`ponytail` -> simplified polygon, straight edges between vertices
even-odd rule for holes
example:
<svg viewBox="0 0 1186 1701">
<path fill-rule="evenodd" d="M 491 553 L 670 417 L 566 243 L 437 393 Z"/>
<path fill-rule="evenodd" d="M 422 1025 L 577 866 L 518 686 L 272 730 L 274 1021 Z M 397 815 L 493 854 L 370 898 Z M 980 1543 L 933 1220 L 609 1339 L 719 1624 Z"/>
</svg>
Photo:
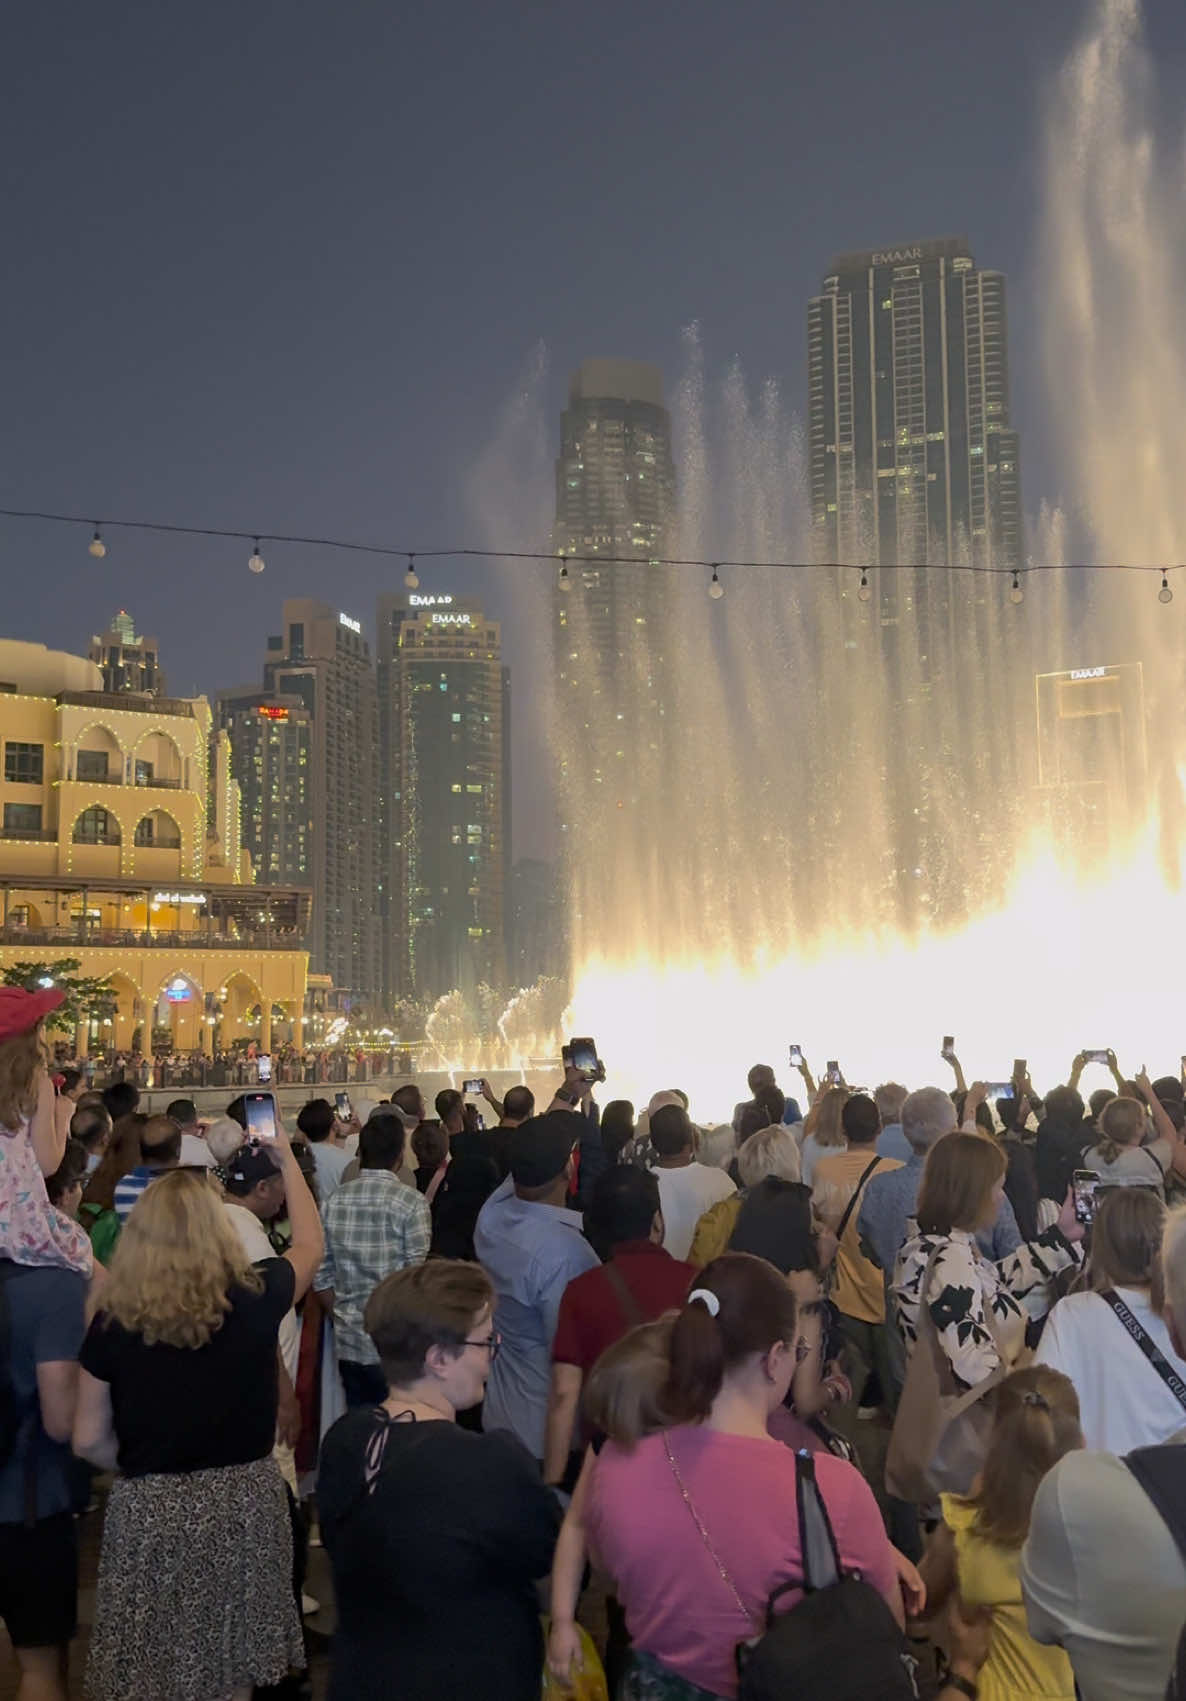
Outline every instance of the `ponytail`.
<svg viewBox="0 0 1186 1701">
<path fill-rule="evenodd" d="M 1066 1376 L 1045 1366 L 1032 1366 L 1009 1375 L 997 1390 L 995 1415 L 979 1491 L 975 1497 L 977 1533 L 981 1538 L 1008 1549 L 1021 1548 L 1027 1536 L 1034 1498 L 1040 1481 L 1065 1453 L 1083 1445 L 1078 1399 L 1073 1385 Z"/>
<path fill-rule="evenodd" d="M 668 1377 L 663 1396 L 664 1403 L 685 1422 L 698 1422 L 706 1419 L 722 1384 L 725 1368 L 724 1340 L 719 1322 L 720 1300 L 713 1290 L 697 1288 L 696 1296 L 707 1292 L 716 1303 L 716 1311 L 701 1297 L 689 1298 L 674 1319 L 670 1335 Z"/>
<path fill-rule="evenodd" d="M 1101 1159 L 1111 1165 L 1122 1151 L 1139 1144 L 1147 1125 L 1145 1105 L 1135 1098 L 1119 1096 L 1112 1099 L 1103 1107 L 1098 1120 L 1100 1136 L 1096 1146 Z"/>
<path fill-rule="evenodd" d="M 794 1342 L 796 1330 L 796 1301 L 788 1285 L 770 1263 L 745 1253 L 729 1252 L 712 1261 L 696 1280 L 696 1285 L 672 1323 L 669 1346 L 669 1370 L 662 1401 L 680 1423 L 692 1423 L 706 1420 L 727 1373 L 755 1354 L 767 1352 L 778 1341 Z"/>
</svg>

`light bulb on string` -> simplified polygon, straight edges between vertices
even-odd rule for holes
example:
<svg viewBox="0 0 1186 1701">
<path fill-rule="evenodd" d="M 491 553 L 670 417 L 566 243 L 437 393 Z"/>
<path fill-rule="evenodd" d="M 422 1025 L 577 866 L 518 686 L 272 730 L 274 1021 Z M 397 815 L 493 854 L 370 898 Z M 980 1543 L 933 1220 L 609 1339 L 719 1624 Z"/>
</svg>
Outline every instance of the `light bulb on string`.
<svg viewBox="0 0 1186 1701">
<path fill-rule="evenodd" d="M 405 586 L 410 590 L 415 590 L 419 588 L 420 580 L 415 568 L 415 561 L 414 554 L 410 553 L 408 557 L 408 565 L 404 577 Z"/>
<path fill-rule="evenodd" d="M 717 566 L 714 563 L 708 592 L 709 596 L 714 600 L 718 600 L 724 596 L 724 587 L 719 578 Z"/>
<path fill-rule="evenodd" d="M 561 563 L 558 576 L 558 589 L 562 592 L 567 592 L 570 587 L 570 578 L 568 570 L 566 557 L 561 556 Z"/>
<path fill-rule="evenodd" d="M 1021 604 L 1024 599 L 1024 591 L 1021 585 L 1018 571 L 1014 569 L 1012 576 L 1012 581 L 1009 596 L 1010 601 L 1015 605 Z"/>
<path fill-rule="evenodd" d="M 872 594 L 872 590 L 869 583 L 866 571 L 862 569 L 860 581 L 857 593 L 858 598 L 861 602 L 866 603 L 871 600 Z"/>
<path fill-rule="evenodd" d="M 102 538 L 98 522 L 96 522 L 93 535 L 88 547 L 88 552 L 93 558 L 102 559 L 107 553 L 105 544 Z"/>
<path fill-rule="evenodd" d="M 1161 587 L 1158 593 L 1158 599 L 1160 603 L 1165 604 L 1172 602 L 1173 598 L 1173 592 L 1169 584 L 1167 572 L 1163 570 L 1161 583 Z"/>
<path fill-rule="evenodd" d="M 259 574 L 263 572 L 266 564 L 260 552 L 260 540 L 256 538 L 254 544 L 253 551 L 248 563 L 249 569 L 253 574 Z"/>
</svg>

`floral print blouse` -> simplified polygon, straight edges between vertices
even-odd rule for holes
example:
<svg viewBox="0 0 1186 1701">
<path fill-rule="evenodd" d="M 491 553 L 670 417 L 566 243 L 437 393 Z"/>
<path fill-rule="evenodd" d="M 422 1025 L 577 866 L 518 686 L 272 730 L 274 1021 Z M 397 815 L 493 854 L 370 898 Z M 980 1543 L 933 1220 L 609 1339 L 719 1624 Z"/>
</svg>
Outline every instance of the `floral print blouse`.
<svg viewBox="0 0 1186 1701">
<path fill-rule="evenodd" d="M 976 1386 L 999 1367 L 1002 1358 L 985 1317 L 990 1314 L 1011 1366 L 1024 1349 L 1026 1321 L 1040 1321 L 1051 1305 L 1050 1282 L 1059 1272 L 1082 1261 L 1081 1248 L 1068 1242 L 1056 1224 L 994 1264 L 981 1253 L 972 1234 L 958 1229 L 947 1235 L 920 1235 L 916 1230 L 898 1255 L 892 1287 L 898 1325 L 909 1354 L 916 1342 L 922 1280 L 931 1254 L 938 1249 L 927 1298 L 939 1341 L 961 1386 Z"/>
</svg>

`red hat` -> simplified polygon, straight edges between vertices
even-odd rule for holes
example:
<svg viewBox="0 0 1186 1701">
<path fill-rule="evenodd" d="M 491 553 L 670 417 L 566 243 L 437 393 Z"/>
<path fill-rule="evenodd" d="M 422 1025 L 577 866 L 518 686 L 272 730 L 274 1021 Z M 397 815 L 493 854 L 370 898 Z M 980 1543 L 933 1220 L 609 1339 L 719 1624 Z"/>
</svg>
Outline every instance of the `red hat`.
<svg viewBox="0 0 1186 1701">
<path fill-rule="evenodd" d="M 58 1008 L 65 1000 L 65 992 L 58 987 L 40 988 L 35 992 L 29 992 L 17 987 L 0 986 L 0 1041 L 28 1033 L 38 1026 L 45 1016 Z"/>
</svg>

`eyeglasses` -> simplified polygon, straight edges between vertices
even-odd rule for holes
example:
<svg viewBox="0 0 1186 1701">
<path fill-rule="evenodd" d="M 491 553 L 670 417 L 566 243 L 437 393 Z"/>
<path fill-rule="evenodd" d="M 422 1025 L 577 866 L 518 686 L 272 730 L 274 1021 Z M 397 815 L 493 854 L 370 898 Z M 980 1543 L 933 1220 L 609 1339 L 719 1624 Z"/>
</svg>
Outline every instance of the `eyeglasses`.
<svg viewBox="0 0 1186 1701">
<path fill-rule="evenodd" d="M 462 1342 L 463 1346 L 473 1346 L 489 1350 L 492 1362 L 497 1355 L 502 1343 L 502 1338 L 500 1334 L 494 1332 L 490 1337 L 481 1340 L 467 1339 Z"/>
</svg>

